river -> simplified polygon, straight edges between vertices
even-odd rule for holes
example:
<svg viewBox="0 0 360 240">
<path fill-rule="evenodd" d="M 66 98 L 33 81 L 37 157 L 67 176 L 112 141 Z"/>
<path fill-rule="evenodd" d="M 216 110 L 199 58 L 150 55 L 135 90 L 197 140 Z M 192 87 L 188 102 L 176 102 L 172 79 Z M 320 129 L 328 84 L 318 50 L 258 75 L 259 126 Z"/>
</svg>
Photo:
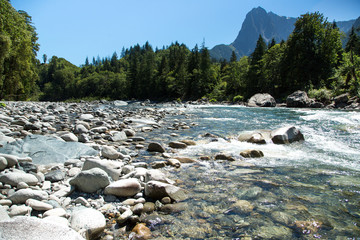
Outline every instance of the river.
<svg viewBox="0 0 360 240">
<path fill-rule="evenodd" d="M 189 129 L 171 131 L 179 137 L 169 137 L 169 131 L 158 130 L 148 133 L 152 139 L 164 142 L 179 139 L 192 139 L 198 143 L 194 146 L 190 146 L 174 154 L 194 158 L 206 155 L 212 157 L 219 152 L 230 154 L 239 160 L 233 162 L 212 160 L 182 165 L 180 169 L 164 168 L 171 179 L 177 179 L 178 185 L 187 190 L 190 197 L 183 205 L 185 210 L 165 215 L 150 215 L 147 219 L 150 224 L 154 239 L 354 239 L 360 236 L 360 145 L 360 112 L 347 111 L 277 108 L 250 108 L 235 106 L 219 106 L 215 105 L 195 106 L 181 107 L 182 115 L 168 117 L 164 120 L 170 127 L 173 122 L 183 122 L 193 126 Z M 298 127 L 305 137 L 305 141 L 284 145 L 267 144 L 259 145 L 237 141 L 237 136 L 240 132 L 261 129 L 268 129 L 272 130 L 289 125 Z M 239 153 L 246 149 L 258 149 L 264 153 L 264 158 L 241 159 Z M 217 140 L 202 137 L 206 132 L 218 136 Z M 150 161 L 155 156 L 149 155 L 146 160 Z M 173 110 L 168 106 L 164 106 L 169 111 Z"/>
</svg>

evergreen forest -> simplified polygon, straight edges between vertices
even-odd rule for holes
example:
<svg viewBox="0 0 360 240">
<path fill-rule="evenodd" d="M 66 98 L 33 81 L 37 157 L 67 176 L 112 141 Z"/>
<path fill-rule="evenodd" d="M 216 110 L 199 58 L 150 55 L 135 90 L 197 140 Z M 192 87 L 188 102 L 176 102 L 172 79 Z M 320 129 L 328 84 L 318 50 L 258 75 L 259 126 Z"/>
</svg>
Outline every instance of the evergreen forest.
<svg viewBox="0 0 360 240">
<path fill-rule="evenodd" d="M 200 47 L 196 45 L 191 49 L 186 45 L 176 42 L 160 49 L 154 49 L 148 41 L 143 45 L 135 45 L 127 49 L 123 48 L 120 54 L 114 52 L 111 57 L 98 57 L 86 58 L 83 65 L 77 67 L 65 59 L 53 55 L 50 59 L 44 54 L 41 61 L 36 58 L 40 47 L 35 27 L 30 16 L 25 11 L 16 11 L 8 0 L 0 0 L 0 100 L 21 100 L 50 101 L 107 99 L 112 100 L 119 99 L 128 100 L 132 99 L 143 100 L 148 99 L 160 101 L 179 100 L 194 100 L 206 98 L 212 101 L 245 101 L 256 93 L 269 93 L 280 102 L 289 94 L 297 90 L 306 90 L 311 97 L 326 103 L 334 96 L 347 92 L 352 96 L 360 96 L 360 39 L 358 35 L 359 29 L 353 28 L 348 36 L 340 32 L 336 24 L 330 22 L 319 12 L 303 14 L 297 19 L 294 30 L 287 40 L 278 43 L 273 40 L 267 45 L 260 34 L 254 52 L 250 55 L 238 59 L 234 53 L 229 61 L 211 59 L 209 52 L 204 43 Z"/>
</svg>

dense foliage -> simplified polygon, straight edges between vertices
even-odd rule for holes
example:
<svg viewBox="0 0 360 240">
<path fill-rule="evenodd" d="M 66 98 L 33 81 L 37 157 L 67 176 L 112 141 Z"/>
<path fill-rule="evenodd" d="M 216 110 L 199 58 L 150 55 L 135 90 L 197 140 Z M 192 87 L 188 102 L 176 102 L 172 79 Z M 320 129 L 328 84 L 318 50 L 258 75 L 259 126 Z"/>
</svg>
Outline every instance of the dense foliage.
<svg viewBox="0 0 360 240">
<path fill-rule="evenodd" d="M 295 24 L 295 29 L 286 42 L 277 43 L 273 40 L 267 45 L 260 35 L 255 50 L 249 57 L 245 56 L 238 60 L 234 52 L 229 62 L 224 60 L 216 61 L 211 59 L 208 50 L 203 43 L 200 49 L 197 45 L 191 50 L 183 44 L 176 42 L 167 47 L 154 50 L 148 42 L 142 46 L 138 44 L 128 49 L 123 49 L 119 58 L 116 52 L 109 58 L 93 58 L 91 63 L 87 57 L 83 66 L 77 67 L 64 59 L 53 56 L 48 60 L 45 54 L 41 64 L 35 58 L 38 48 L 36 32 L 31 23 L 31 17 L 24 12 L 16 12 L 7 0 L 1 0 L 0 43 L 0 98 L 22 100 L 32 97 L 41 100 L 94 99 L 139 99 L 170 100 L 174 99 L 193 100 L 206 97 L 214 101 L 243 101 L 258 92 L 266 92 L 281 100 L 290 93 L 299 89 L 307 91 L 320 100 L 327 101 L 334 95 L 346 92 L 359 96 L 360 84 L 360 41 L 355 28 L 351 32 L 345 49 L 342 48 L 341 33 L 334 23 L 329 23 L 320 13 L 307 13 L 298 18 Z"/>
</svg>

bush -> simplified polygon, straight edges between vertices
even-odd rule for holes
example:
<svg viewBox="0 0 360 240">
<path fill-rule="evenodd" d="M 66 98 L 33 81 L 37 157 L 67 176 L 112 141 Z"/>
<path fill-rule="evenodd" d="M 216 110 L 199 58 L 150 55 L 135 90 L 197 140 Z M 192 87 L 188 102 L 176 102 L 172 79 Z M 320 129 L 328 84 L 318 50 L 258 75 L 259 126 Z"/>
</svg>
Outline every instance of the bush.
<svg viewBox="0 0 360 240">
<path fill-rule="evenodd" d="M 316 100 L 321 102 L 325 104 L 329 104 L 331 101 L 332 94 L 331 91 L 325 88 L 320 88 L 322 89 L 313 89 L 309 91 L 308 96 L 311 98 L 315 98 Z"/>
<path fill-rule="evenodd" d="M 5 108 L 6 106 L 6 104 L 2 102 L 0 102 L 0 108 Z"/>
<path fill-rule="evenodd" d="M 214 103 L 218 101 L 214 98 L 213 98 L 212 99 L 211 98 L 209 102 L 211 103 Z"/>
<path fill-rule="evenodd" d="M 242 102 L 244 99 L 244 97 L 240 95 L 238 95 L 233 98 L 233 102 Z"/>
</svg>

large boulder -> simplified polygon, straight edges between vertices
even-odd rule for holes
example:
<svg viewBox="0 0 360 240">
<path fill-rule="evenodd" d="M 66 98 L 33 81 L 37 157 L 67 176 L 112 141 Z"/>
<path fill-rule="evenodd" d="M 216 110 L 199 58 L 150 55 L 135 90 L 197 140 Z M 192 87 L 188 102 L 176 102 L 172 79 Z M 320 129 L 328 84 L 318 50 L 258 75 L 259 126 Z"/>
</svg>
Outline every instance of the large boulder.
<svg viewBox="0 0 360 240">
<path fill-rule="evenodd" d="M 0 221 L 0 239 L 13 240 L 19 240 L 17 239 L 26 240 L 36 240 L 34 239 L 43 240 L 55 240 L 53 239 L 62 240 L 84 240 L 84 238 L 78 233 L 69 227 L 53 223 L 44 219 L 40 219 L 35 217 L 16 217 L 4 221 Z"/>
<path fill-rule="evenodd" d="M 69 181 L 70 185 L 76 186 L 76 188 L 83 192 L 89 193 L 93 193 L 100 189 L 104 188 L 110 184 L 109 178 L 107 173 L 103 170 L 99 168 L 91 168 L 93 169 L 83 171 L 81 172 L 72 179 Z"/>
<path fill-rule="evenodd" d="M 73 229 L 84 234 L 87 240 L 88 239 L 97 239 L 99 236 L 104 230 L 106 226 L 106 220 L 103 214 L 97 210 L 90 208 L 86 208 L 78 211 L 76 211 L 72 214 L 70 222 L 72 229 Z"/>
<path fill-rule="evenodd" d="M 276 102 L 274 98 L 271 95 L 267 93 L 258 93 L 254 95 L 249 99 L 248 104 L 249 107 L 274 107 L 276 106 Z"/>
<path fill-rule="evenodd" d="M 245 131 L 240 133 L 238 137 L 238 139 L 239 141 L 252 143 L 259 144 L 265 144 L 271 140 L 270 135 L 271 131 L 269 130 L 256 130 L 254 131 Z"/>
<path fill-rule="evenodd" d="M 348 93 L 344 93 L 344 94 L 339 95 L 334 98 L 335 107 L 340 108 L 346 107 L 348 105 L 349 99 L 349 95 Z"/>
<path fill-rule="evenodd" d="M 30 199 L 41 200 L 39 201 L 44 200 L 48 198 L 48 194 L 46 192 L 39 190 L 33 190 L 30 188 L 26 188 L 28 189 L 21 189 L 9 196 L 9 200 L 11 200 L 13 204 L 22 204 L 26 202 L 26 200 Z"/>
<path fill-rule="evenodd" d="M 298 90 L 299 91 L 296 91 L 287 97 L 286 102 L 286 106 L 289 107 L 299 107 L 297 108 L 309 107 L 311 101 L 308 96 L 306 92 Z"/>
<path fill-rule="evenodd" d="M 141 186 L 137 178 L 130 178 L 128 179 L 123 179 L 112 183 L 105 188 L 104 193 L 107 194 L 113 195 L 119 197 L 130 197 L 135 195 L 141 191 Z"/>
<path fill-rule="evenodd" d="M 271 132 L 271 138 L 274 144 L 288 144 L 297 141 L 303 141 L 304 139 L 304 137 L 300 130 L 293 126 L 288 126 L 290 127 L 283 127 L 275 130 Z"/>
<path fill-rule="evenodd" d="M 99 168 L 105 171 L 113 180 L 117 180 L 120 178 L 122 170 L 122 168 L 124 165 L 125 164 L 119 161 L 105 160 L 104 158 L 103 160 L 96 158 L 88 158 L 84 163 L 82 168 L 83 172 L 84 170 L 88 170 L 94 168 Z"/>
<path fill-rule="evenodd" d="M 187 195 L 185 191 L 182 189 L 176 186 L 158 181 L 153 181 L 146 182 L 145 189 L 145 195 L 148 197 L 155 199 L 159 199 L 159 200 L 165 197 L 170 197 L 172 200 L 177 201 L 182 201 L 186 199 L 187 199 Z"/>
</svg>

